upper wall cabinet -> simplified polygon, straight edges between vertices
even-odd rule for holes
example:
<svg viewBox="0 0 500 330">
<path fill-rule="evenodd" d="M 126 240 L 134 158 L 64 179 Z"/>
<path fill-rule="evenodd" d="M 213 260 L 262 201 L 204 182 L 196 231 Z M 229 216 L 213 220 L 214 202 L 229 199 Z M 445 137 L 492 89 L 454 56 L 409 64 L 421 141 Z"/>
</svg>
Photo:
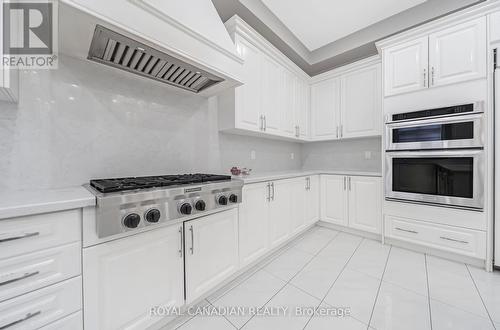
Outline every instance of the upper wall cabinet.
<svg viewBox="0 0 500 330">
<path fill-rule="evenodd" d="M 307 139 L 309 130 L 308 124 L 309 104 L 309 81 L 310 77 L 306 74 L 239 18 L 235 16 L 225 24 L 237 47 L 238 52 L 245 60 L 243 67 L 243 85 L 221 93 L 218 98 L 219 120 L 219 128 L 224 131 L 238 133 L 290 139 Z"/>
<path fill-rule="evenodd" d="M 407 92 L 416 91 L 427 87 L 428 55 L 428 38 L 424 37 L 398 45 L 383 51 L 384 65 L 385 91 L 386 96 Z"/>
<path fill-rule="evenodd" d="M 320 77 L 318 82 L 311 85 L 311 140 L 318 141 L 381 135 L 381 121 L 382 117 L 381 106 L 381 71 L 380 62 L 375 58 L 344 68 L 328 73 L 328 78 Z"/>
<path fill-rule="evenodd" d="M 416 39 L 394 45 L 389 45 L 382 48 L 384 72 L 384 96 L 389 96 L 431 88 L 486 77 L 486 19 L 483 17 L 431 33 Z"/>
</svg>

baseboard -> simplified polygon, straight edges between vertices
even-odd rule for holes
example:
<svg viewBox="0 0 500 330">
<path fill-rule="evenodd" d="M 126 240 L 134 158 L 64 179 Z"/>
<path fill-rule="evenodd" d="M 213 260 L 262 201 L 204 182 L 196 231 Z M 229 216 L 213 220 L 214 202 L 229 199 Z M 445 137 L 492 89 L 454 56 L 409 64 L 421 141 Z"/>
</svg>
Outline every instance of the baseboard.
<svg viewBox="0 0 500 330">
<path fill-rule="evenodd" d="M 382 235 L 355 229 L 342 226 L 323 221 L 319 221 L 316 225 L 320 226 L 339 231 L 371 239 L 378 241 L 382 241 Z"/>
</svg>

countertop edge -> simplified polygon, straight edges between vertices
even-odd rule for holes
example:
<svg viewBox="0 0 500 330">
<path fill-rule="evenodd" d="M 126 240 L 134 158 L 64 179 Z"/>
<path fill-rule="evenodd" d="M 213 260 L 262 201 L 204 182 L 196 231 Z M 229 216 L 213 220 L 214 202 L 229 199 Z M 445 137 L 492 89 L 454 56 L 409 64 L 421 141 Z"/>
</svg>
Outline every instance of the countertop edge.
<svg viewBox="0 0 500 330">
<path fill-rule="evenodd" d="M 382 177 L 382 172 L 346 171 L 339 171 L 317 170 L 313 170 L 309 171 L 298 172 L 282 173 L 268 173 L 251 175 L 246 177 L 235 177 L 242 180 L 246 184 L 250 184 L 263 182 L 271 180 L 281 180 L 312 175 L 344 175 L 361 176 L 378 177 Z"/>
</svg>

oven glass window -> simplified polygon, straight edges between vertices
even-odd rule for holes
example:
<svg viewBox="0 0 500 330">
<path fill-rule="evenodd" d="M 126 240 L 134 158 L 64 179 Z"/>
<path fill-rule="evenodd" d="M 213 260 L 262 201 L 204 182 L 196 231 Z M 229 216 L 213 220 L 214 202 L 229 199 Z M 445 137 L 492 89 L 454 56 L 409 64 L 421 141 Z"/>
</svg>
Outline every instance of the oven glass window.
<svg viewBox="0 0 500 330">
<path fill-rule="evenodd" d="M 426 125 L 414 127 L 409 127 L 393 129 L 393 143 L 418 142 L 451 140 L 468 139 L 473 139 L 473 122 L 462 122 L 460 123 Z"/>
<path fill-rule="evenodd" d="M 456 197 L 469 198 L 473 197 L 473 157 L 451 157 L 449 158 L 393 158 L 393 191 L 421 194 L 449 196 Z"/>
</svg>

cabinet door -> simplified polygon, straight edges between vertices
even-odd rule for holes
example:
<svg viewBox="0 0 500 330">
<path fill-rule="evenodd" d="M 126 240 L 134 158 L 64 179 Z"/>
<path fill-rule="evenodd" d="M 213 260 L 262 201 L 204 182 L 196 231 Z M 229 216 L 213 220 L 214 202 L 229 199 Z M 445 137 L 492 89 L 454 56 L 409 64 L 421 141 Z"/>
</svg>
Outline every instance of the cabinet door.
<svg viewBox="0 0 500 330">
<path fill-rule="evenodd" d="M 211 215 L 190 221 L 184 222 L 185 242 L 185 252 L 186 258 L 185 262 L 186 284 L 186 302 L 190 303 L 219 284 L 228 277 L 237 271 L 239 263 L 238 256 L 238 210 L 235 208 L 230 210 Z"/>
<path fill-rule="evenodd" d="M 154 230 L 83 249 L 84 317 L 85 329 L 144 329 L 158 321 L 158 318 L 149 313 L 152 306 L 181 306 L 184 302 L 184 269 L 182 251 L 182 225 L 174 225 Z"/>
<path fill-rule="evenodd" d="M 303 230 L 308 224 L 306 216 L 306 208 L 305 201 L 307 192 L 308 182 L 307 177 L 293 179 L 290 185 L 291 195 L 290 194 L 291 202 L 291 231 L 293 235 Z"/>
<path fill-rule="evenodd" d="M 235 42 L 239 53 L 245 60 L 243 67 L 242 74 L 243 85 L 235 88 L 236 118 L 236 124 L 238 128 L 256 131 L 260 131 L 261 123 L 260 117 L 261 115 L 261 99 L 262 77 L 261 67 L 262 57 L 260 50 L 249 42 L 242 38 L 237 38 Z"/>
<path fill-rule="evenodd" d="M 268 196 L 269 192 L 267 183 L 257 183 L 243 186 L 243 198 L 242 202 L 239 206 L 239 258 L 241 267 L 245 266 L 254 261 L 267 252 L 269 244 L 268 231 L 269 227 L 268 220 Z"/>
<path fill-rule="evenodd" d="M 284 105 L 282 111 L 282 130 L 284 134 L 291 137 L 295 137 L 296 135 L 295 107 L 296 97 L 295 93 L 296 83 L 297 78 L 289 71 L 285 69 L 284 72 L 282 85 L 284 86 Z"/>
<path fill-rule="evenodd" d="M 346 177 L 337 175 L 322 175 L 320 180 L 321 190 L 321 220 L 339 225 L 347 226 L 348 224 L 347 212 L 348 212 L 347 208 Z"/>
<path fill-rule="evenodd" d="M 262 113 L 265 117 L 265 132 L 273 134 L 279 134 L 281 121 L 281 113 L 283 106 L 283 90 L 282 79 L 283 71 L 282 67 L 275 61 L 264 55 L 262 57 L 262 82 L 261 86 L 262 90 Z"/>
<path fill-rule="evenodd" d="M 500 42 L 500 10 L 496 12 L 491 14 L 490 17 L 489 21 L 490 39 L 490 43 L 496 42 Z"/>
<path fill-rule="evenodd" d="M 365 231 L 376 233 L 381 233 L 381 213 L 382 191 L 381 178 L 375 177 L 349 177 L 348 187 L 349 193 L 349 227 Z"/>
<path fill-rule="evenodd" d="M 417 91 L 428 87 L 428 38 L 427 36 L 388 48 L 383 50 L 384 74 L 384 84 L 385 96 L 389 96 L 402 93 Z"/>
<path fill-rule="evenodd" d="M 381 127 L 382 117 L 380 80 L 381 82 L 381 70 L 380 63 L 342 76 L 341 119 L 342 123 L 341 128 L 341 136 L 345 138 L 371 136 L 381 135 Z"/>
<path fill-rule="evenodd" d="M 270 248 L 273 248 L 287 240 L 290 235 L 291 229 L 291 184 L 291 180 L 281 180 L 270 183 L 274 186 L 271 187 L 271 200 L 269 204 L 269 232 Z"/>
<path fill-rule="evenodd" d="M 295 104 L 295 121 L 298 128 L 299 137 L 303 139 L 309 137 L 309 120 L 310 108 L 309 104 L 310 100 L 309 84 L 298 77 L 296 81 Z"/>
<path fill-rule="evenodd" d="M 430 35 L 429 40 L 429 48 L 430 86 L 438 86 L 486 77 L 487 50 L 486 31 L 486 18 L 483 17 L 478 19 L 449 28 Z"/>
<path fill-rule="evenodd" d="M 306 192 L 305 204 L 306 216 L 306 223 L 309 224 L 319 221 L 319 215 L 320 209 L 319 211 L 320 201 L 320 191 L 319 176 L 315 176 L 311 176 L 309 182 L 309 188 Z"/>
<path fill-rule="evenodd" d="M 340 121 L 340 83 L 339 78 L 335 78 L 317 83 L 311 86 L 311 138 L 319 140 L 324 139 L 334 139 L 338 138 L 338 129 Z"/>
</svg>

